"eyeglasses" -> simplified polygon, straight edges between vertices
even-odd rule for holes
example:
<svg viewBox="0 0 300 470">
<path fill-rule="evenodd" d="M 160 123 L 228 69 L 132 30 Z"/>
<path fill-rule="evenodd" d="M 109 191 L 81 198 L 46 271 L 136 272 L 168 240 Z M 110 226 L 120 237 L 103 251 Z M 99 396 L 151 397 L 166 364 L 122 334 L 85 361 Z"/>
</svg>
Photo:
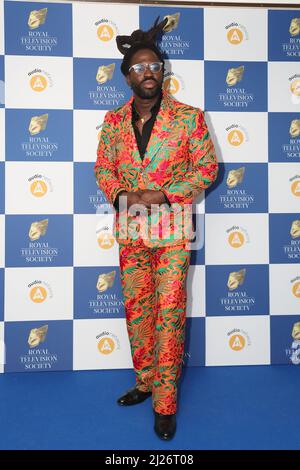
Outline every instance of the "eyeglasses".
<svg viewBox="0 0 300 470">
<path fill-rule="evenodd" d="M 163 62 L 153 62 L 151 63 L 140 63 L 132 65 L 129 69 L 129 73 L 130 72 L 132 68 L 137 75 L 142 74 L 145 72 L 146 68 L 149 68 L 152 73 L 157 73 L 161 71 L 162 69 Z"/>
</svg>

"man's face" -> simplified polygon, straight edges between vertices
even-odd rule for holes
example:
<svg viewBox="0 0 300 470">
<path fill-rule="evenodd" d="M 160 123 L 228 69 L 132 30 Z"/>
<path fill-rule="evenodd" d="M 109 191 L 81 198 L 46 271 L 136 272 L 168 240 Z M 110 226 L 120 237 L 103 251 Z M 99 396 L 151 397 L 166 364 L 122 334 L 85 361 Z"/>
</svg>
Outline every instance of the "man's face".
<svg viewBox="0 0 300 470">
<path fill-rule="evenodd" d="M 136 95 L 143 99 L 149 99 L 158 96 L 161 90 L 163 81 L 163 69 L 159 72 L 151 72 L 148 66 L 142 74 L 138 74 L 132 69 L 126 77 L 127 84 L 130 86 Z M 140 63 L 145 63 L 149 64 L 153 62 L 160 62 L 160 60 L 157 56 L 152 50 L 146 49 L 141 49 L 135 53 L 132 57 L 130 62 L 130 66 Z"/>
</svg>

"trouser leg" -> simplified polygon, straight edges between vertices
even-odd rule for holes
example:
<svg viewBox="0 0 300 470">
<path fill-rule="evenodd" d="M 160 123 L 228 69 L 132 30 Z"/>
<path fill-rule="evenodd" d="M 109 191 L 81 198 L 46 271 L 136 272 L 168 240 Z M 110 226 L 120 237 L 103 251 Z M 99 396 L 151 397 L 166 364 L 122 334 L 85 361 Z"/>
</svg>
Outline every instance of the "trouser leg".
<svg viewBox="0 0 300 470">
<path fill-rule="evenodd" d="M 133 365 L 136 377 L 136 387 L 142 391 L 151 391 L 153 382 L 154 372 L 154 343 L 155 321 L 156 314 L 155 307 L 155 289 L 151 263 L 151 254 L 148 248 L 144 246 L 134 245 L 125 246 L 120 245 L 119 251 L 121 284 L 124 298 L 124 303 L 127 329 L 129 338 Z"/>
<path fill-rule="evenodd" d="M 187 298 L 186 281 L 190 260 L 190 256 L 191 252 L 188 245 L 182 244 L 182 245 L 159 248 L 153 250 L 154 254 L 152 260 L 152 264 L 155 282 L 157 317 L 156 315 L 155 334 L 154 340 L 155 348 L 154 352 L 155 358 L 155 373 L 153 383 L 152 395 L 153 407 L 155 411 L 161 414 L 174 414 L 177 410 L 177 386 L 179 378 L 181 374 L 184 351 L 186 312 L 186 302 Z"/>
</svg>

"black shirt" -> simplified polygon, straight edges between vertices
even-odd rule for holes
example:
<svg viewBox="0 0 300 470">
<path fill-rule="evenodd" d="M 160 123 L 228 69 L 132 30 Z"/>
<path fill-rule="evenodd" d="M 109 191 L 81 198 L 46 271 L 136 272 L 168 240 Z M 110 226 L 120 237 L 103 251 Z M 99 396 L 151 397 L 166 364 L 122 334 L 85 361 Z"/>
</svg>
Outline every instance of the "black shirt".
<svg viewBox="0 0 300 470">
<path fill-rule="evenodd" d="M 133 99 L 132 103 L 132 125 L 134 130 L 135 136 L 141 159 L 143 160 L 151 135 L 156 118 L 160 108 L 162 98 L 162 94 L 160 94 L 159 98 L 156 102 L 151 109 L 151 117 L 143 126 L 141 135 L 136 123 L 140 117 L 135 108 Z M 115 199 L 114 206 L 117 211 L 119 208 L 119 196 L 126 190 L 121 190 L 117 195 Z M 165 195 L 165 200 L 169 206 L 171 205 L 167 197 Z"/>
</svg>

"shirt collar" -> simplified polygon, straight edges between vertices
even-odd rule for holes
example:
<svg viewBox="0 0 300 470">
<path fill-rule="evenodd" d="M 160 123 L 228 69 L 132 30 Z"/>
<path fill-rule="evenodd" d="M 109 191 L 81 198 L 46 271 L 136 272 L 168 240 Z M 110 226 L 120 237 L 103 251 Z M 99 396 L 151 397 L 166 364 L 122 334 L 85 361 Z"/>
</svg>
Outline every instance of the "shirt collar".
<svg viewBox="0 0 300 470">
<path fill-rule="evenodd" d="M 161 104 L 162 98 L 162 92 L 161 92 L 158 99 L 151 109 L 150 109 L 152 116 L 156 113 L 157 114 L 159 110 Z M 139 118 L 139 116 L 137 112 L 136 111 L 134 104 L 134 100 L 133 98 L 132 105 L 132 113 L 133 117 L 135 120 Z"/>
</svg>

